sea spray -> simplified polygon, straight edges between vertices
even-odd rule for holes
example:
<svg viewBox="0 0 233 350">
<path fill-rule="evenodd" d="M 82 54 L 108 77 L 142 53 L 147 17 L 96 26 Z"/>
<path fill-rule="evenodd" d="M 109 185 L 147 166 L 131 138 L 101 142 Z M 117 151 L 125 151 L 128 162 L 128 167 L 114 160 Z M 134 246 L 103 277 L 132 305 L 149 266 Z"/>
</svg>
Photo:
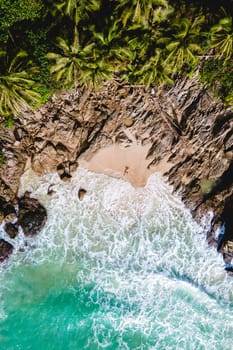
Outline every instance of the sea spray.
<svg viewBox="0 0 233 350">
<path fill-rule="evenodd" d="M 27 190 L 46 207 L 49 219 L 43 231 L 36 237 L 27 239 L 27 247 L 22 234 L 17 238 L 15 251 L 6 264 L 1 267 L 0 288 L 1 300 L 0 349 L 43 349 L 47 350 L 60 349 L 141 349 L 231 349 L 233 328 L 232 301 L 233 280 L 224 272 L 221 256 L 217 254 L 215 249 L 208 247 L 203 229 L 194 222 L 189 212 L 159 174 L 153 174 L 144 188 L 135 188 L 123 180 L 89 172 L 85 169 L 79 168 L 69 183 L 63 183 L 56 174 L 49 174 L 39 177 L 30 170 L 23 175 L 20 190 L 21 195 Z M 88 191 L 81 202 L 78 197 L 78 192 L 81 187 Z M 48 197 L 47 190 L 52 183 L 54 193 Z"/>
</svg>

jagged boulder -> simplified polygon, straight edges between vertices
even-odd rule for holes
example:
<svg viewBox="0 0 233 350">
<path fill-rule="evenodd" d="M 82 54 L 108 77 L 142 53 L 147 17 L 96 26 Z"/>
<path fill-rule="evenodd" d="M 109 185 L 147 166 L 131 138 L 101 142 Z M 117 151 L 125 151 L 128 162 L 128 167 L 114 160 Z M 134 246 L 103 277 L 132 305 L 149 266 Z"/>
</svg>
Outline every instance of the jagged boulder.
<svg viewBox="0 0 233 350">
<path fill-rule="evenodd" d="M 19 216 L 18 220 L 19 224 L 22 228 L 25 235 L 28 236 L 33 236 L 39 233 L 44 226 L 47 219 L 47 215 L 46 210 L 39 202 L 37 199 L 33 198 L 30 197 L 29 193 L 25 193 L 24 197 L 19 198 Z"/>
<path fill-rule="evenodd" d="M 81 188 L 80 188 L 78 192 L 78 197 L 80 201 L 83 200 L 83 199 L 87 192 L 85 189 Z"/>
<path fill-rule="evenodd" d="M 4 229 L 9 236 L 10 238 L 14 239 L 18 234 L 18 225 L 17 223 L 15 224 L 8 222 L 10 223 L 6 223 L 4 227 Z"/>
<path fill-rule="evenodd" d="M 7 202 L 3 208 L 4 214 L 4 219 L 6 223 L 12 223 L 17 221 L 17 216 L 15 208 L 13 204 L 9 202 L 8 203 Z"/>
<path fill-rule="evenodd" d="M 0 262 L 2 262 L 8 258 L 12 253 L 13 252 L 13 248 L 12 244 L 11 244 L 3 239 L 0 239 Z"/>
</svg>

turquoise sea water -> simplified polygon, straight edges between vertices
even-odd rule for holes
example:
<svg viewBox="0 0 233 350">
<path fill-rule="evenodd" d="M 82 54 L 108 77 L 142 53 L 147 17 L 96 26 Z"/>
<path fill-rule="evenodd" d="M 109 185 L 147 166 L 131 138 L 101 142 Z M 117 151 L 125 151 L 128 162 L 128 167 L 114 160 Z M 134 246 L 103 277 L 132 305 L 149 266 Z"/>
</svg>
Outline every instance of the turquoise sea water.
<svg viewBox="0 0 233 350">
<path fill-rule="evenodd" d="M 20 191 L 30 190 L 47 208 L 49 219 L 43 231 L 35 238 L 27 239 L 27 247 L 22 234 L 17 238 L 15 251 L 7 263 L 0 266 L 0 350 L 61 350 L 102 349 L 115 350 L 184 349 L 231 350 L 233 346 L 233 279 L 224 273 L 222 257 L 213 249 L 208 247 L 204 237 L 204 228 L 197 225 L 178 198 L 171 194 L 171 189 L 157 173 L 151 176 L 146 187 L 136 189 L 125 181 L 92 173 L 80 168 L 69 183 L 62 183 L 56 174 L 48 174 L 40 178 L 29 171 L 23 177 Z M 78 198 L 78 191 L 80 187 L 84 188 L 88 191 L 82 202 Z M 51 196 L 47 196 L 48 185 L 53 183 L 55 193 Z M 1 229 L 0 233 L 4 238 L 4 233 Z"/>
</svg>

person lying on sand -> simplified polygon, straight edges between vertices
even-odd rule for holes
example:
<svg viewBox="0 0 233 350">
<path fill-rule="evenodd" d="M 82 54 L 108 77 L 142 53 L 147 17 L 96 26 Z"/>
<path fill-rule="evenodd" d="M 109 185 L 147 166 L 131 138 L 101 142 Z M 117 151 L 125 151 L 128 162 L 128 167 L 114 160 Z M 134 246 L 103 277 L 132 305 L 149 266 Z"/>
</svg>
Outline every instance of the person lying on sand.
<svg viewBox="0 0 233 350">
<path fill-rule="evenodd" d="M 123 173 L 123 175 L 124 177 L 127 173 L 128 175 L 129 167 L 127 166 L 126 165 Z"/>
</svg>

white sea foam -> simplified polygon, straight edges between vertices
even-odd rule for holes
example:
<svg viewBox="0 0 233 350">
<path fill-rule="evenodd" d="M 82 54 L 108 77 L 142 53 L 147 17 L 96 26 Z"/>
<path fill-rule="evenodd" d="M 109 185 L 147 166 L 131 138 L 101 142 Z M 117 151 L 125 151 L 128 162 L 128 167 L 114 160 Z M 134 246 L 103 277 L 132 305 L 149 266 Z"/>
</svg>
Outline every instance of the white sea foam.
<svg viewBox="0 0 233 350">
<path fill-rule="evenodd" d="M 33 245 L 34 249 L 28 249 L 25 259 L 36 258 L 37 262 L 57 258 L 74 262 L 81 256 L 87 260 L 87 266 L 91 261 L 100 268 L 115 265 L 125 270 L 130 269 L 144 271 L 148 273 L 160 271 L 167 273 L 173 272 L 179 276 L 183 276 L 204 287 L 210 293 L 216 293 L 227 300 L 232 300 L 233 280 L 224 273 L 222 257 L 212 248 L 208 247 L 203 229 L 192 220 L 191 216 L 177 196 L 173 196 L 171 187 L 167 185 L 162 177 L 158 174 L 153 174 L 149 179 L 145 188 L 135 188 L 123 180 L 115 179 L 104 175 L 91 173 L 85 169 L 79 168 L 70 183 L 63 183 L 56 174 L 52 173 L 40 177 L 29 171 L 24 174 L 21 182 L 20 193 L 28 190 L 46 206 L 48 213 L 49 219 L 44 230 L 38 237 L 29 240 L 29 246 Z M 81 187 L 88 191 L 82 202 L 78 198 L 78 191 Z M 51 197 L 46 194 L 49 184 L 54 184 L 53 188 L 55 192 Z"/>
<path fill-rule="evenodd" d="M 9 266 L 38 265 L 37 275 L 33 272 L 33 277 L 27 272 L 27 276 L 34 284 L 43 282 L 43 289 L 30 298 L 42 298 L 54 283 L 66 284 L 68 280 L 87 285 L 94 282 L 95 286 L 90 297 L 90 301 L 99 303 L 96 293 L 102 301 L 106 314 L 101 314 L 102 320 L 100 325 L 97 316 L 93 316 L 93 326 L 99 348 L 108 347 L 111 336 L 111 329 L 118 329 L 120 336 L 120 349 L 174 349 L 167 339 L 174 338 L 177 344 L 177 349 L 221 349 L 215 344 L 219 333 L 225 349 L 231 349 L 230 335 L 233 331 L 233 317 L 229 305 L 233 300 L 233 280 L 224 273 L 222 257 L 213 248 L 209 248 L 205 239 L 204 228 L 197 225 L 193 220 L 189 212 L 159 174 L 152 174 L 145 188 L 135 188 L 125 181 L 98 174 L 79 168 L 69 183 L 64 183 L 53 173 L 38 177 L 31 171 L 26 172 L 22 178 L 20 189 L 21 194 L 27 190 L 32 192 L 32 196 L 38 198 L 47 209 L 49 219 L 44 229 L 38 236 L 28 240 L 28 245 L 23 253 L 17 250 L 9 260 Z M 88 191 L 81 202 L 78 198 L 78 192 L 81 187 Z M 151 338 L 151 346 L 144 346 L 142 336 Z M 51 196 L 47 196 L 47 189 L 52 183 L 55 193 Z M 127 334 L 129 330 L 134 334 L 131 347 Z M 15 244 L 22 248 L 22 235 Z M 111 296 L 120 301 L 113 304 Z M 104 290 L 104 299 L 100 297 Z M 111 324 L 110 328 L 104 324 Z"/>
</svg>

